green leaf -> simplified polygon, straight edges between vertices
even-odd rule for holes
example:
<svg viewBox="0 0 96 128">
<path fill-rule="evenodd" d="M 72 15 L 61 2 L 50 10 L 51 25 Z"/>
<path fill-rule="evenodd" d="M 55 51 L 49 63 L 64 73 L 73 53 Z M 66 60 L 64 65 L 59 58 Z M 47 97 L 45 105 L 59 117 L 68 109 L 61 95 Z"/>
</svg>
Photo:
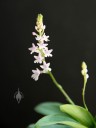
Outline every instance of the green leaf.
<svg viewBox="0 0 96 128">
<path fill-rule="evenodd" d="M 67 105 L 62 105 L 60 106 L 60 110 L 65 113 L 68 114 L 76 120 L 80 122 L 82 124 L 88 127 L 94 127 L 94 121 L 93 116 L 90 114 L 91 113 L 84 108 L 76 105 L 65 104 Z"/>
<path fill-rule="evenodd" d="M 64 114 L 56 114 L 54 115 L 49 115 L 42 118 L 35 124 L 35 128 L 44 128 L 42 127 L 47 128 L 44 126 L 50 126 L 56 124 L 63 124 L 64 127 L 67 128 L 64 126 L 69 125 L 70 127 L 68 128 L 89 128 L 87 127 L 86 127 L 81 124 L 70 117 L 68 115 Z"/>
<path fill-rule="evenodd" d="M 35 124 L 32 124 L 28 125 L 28 127 L 26 128 L 35 128 Z"/>
<path fill-rule="evenodd" d="M 83 125 L 78 122 L 65 121 L 64 124 L 65 124 L 72 127 L 73 128 L 89 128 Z"/>
<path fill-rule="evenodd" d="M 62 113 L 60 110 L 60 105 L 62 105 L 62 103 L 54 102 L 43 102 L 45 103 L 41 103 L 35 107 L 35 111 L 43 115 L 55 114 Z"/>
<path fill-rule="evenodd" d="M 64 125 L 49 125 L 40 127 L 41 128 L 72 128 L 72 127 Z M 35 128 L 35 125 L 28 125 L 30 126 L 26 128 Z"/>
</svg>

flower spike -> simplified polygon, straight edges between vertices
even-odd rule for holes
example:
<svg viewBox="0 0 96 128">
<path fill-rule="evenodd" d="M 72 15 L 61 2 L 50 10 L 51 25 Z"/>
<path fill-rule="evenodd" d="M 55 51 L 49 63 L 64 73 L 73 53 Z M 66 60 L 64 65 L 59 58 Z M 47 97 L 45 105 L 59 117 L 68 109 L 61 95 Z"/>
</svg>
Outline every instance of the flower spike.
<svg viewBox="0 0 96 128">
<path fill-rule="evenodd" d="M 87 74 L 88 71 L 87 66 L 85 62 L 82 62 L 81 68 L 82 66 L 81 74 L 83 75 L 84 79 L 84 84 L 82 92 L 83 100 L 84 107 L 88 110 L 88 109 L 85 102 L 85 92 L 87 81 L 87 80 L 89 77 L 88 72 Z"/>
<path fill-rule="evenodd" d="M 30 54 L 36 53 L 36 55 L 34 55 L 35 61 L 34 59 L 34 63 L 38 63 L 40 68 L 41 69 L 36 68 L 36 70 L 32 70 L 32 74 L 33 73 L 31 77 L 32 78 L 36 81 L 39 79 L 40 74 L 44 73 L 48 74 L 51 78 L 56 87 L 60 90 L 63 95 L 65 96 L 69 103 L 74 104 L 74 103 L 62 87 L 56 80 L 51 71 L 52 69 L 50 67 L 50 63 L 47 63 L 46 60 L 47 57 L 51 57 L 53 56 L 52 53 L 53 49 L 49 49 L 48 47 L 48 43 L 44 43 L 49 41 L 49 35 L 48 37 L 45 33 L 45 29 L 46 27 L 47 26 L 43 25 L 43 16 L 42 14 L 38 14 L 35 28 L 36 32 L 32 32 L 32 35 L 36 37 L 35 38 L 37 42 L 36 46 L 33 42 L 32 45 L 32 46 L 33 47 L 29 48 L 30 52 Z"/>
<path fill-rule="evenodd" d="M 32 32 L 32 35 L 36 37 L 35 38 L 37 42 L 36 46 L 33 42 L 32 45 L 32 46 L 33 47 L 29 48 L 30 52 L 30 54 L 36 53 L 36 55 L 34 55 L 34 63 L 38 63 L 40 67 L 40 69 L 37 68 L 36 70 L 32 70 L 33 73 L 31 77 L 32 78 L 36 81 L 39 79 L 39 75 L 42 73 L 49 73 L 47 72 L 52 70 L 51 69 L 49 66 L 50 66 L 50 63 L 47 63 L 46 60 L 47 57 L 52 57 L 52 53 L 53 49 L 50 49 L 49 51 L 48 47 L 48 43 L 44 43 L 49 41 L 49 36 L 46 36 L 45 31 L 44 33 L 45 29 L 45 25 L 43 25 L 43 16 L 42 14 L 38 14 L 36 23 L 35 30 L 38 32 Z"/>
</svg>

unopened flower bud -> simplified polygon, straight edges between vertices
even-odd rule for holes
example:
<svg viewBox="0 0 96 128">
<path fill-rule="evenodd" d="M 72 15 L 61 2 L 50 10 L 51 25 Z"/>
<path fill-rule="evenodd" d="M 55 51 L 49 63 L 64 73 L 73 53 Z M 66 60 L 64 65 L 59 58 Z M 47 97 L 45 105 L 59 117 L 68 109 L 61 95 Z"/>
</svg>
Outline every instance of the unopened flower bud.
<svg viewBox="0 0 96 128">
<path fill-rule="evenodd" d="M 87 69 L 87 66 L 85 62 L 82 62 L 82 69 Z"/>
<path fill-rule="evenodd" d="M 42 26 L 43 24 L 43 15 L 42 14 L 38 14 L 37 19 L 36 25 L 38 26 Z"/>
<path fill-rule="evenodd" d="M 86 80 L 90 77 L 89 76 L 87 72 L 88 72 L 87 66 L 85 62 L 82 62 L 82 68 L 81 72 L 82 74 Z"/>
</svg>

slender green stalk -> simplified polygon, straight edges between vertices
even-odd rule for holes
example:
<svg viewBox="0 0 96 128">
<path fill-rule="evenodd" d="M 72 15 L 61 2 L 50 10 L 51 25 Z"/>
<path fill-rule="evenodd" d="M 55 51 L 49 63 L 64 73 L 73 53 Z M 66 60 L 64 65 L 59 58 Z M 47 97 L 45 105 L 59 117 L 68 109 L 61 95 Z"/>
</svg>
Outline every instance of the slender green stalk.
<svg viewBox="0 0 96 128">
<path fill-rule="evenodd" d="M 66 99 L 69 103 L 74 105 L 74 103 L 65 91 L 62 87 L 56 80 L 52 73 L 53 72 L 48 72 L 48 73 L 50 76 L 53 82 L 56 86 L 66 98 Z"/>
<path fill-rule="evenodd" d="M 87 81 L 85 77 L 84 78 L 84 84 L 82 92 L 83 102 L 84 106 L 86 109 L 87 110 L 88 110 L 85 100 L 85 92 Z"/>
</svg>

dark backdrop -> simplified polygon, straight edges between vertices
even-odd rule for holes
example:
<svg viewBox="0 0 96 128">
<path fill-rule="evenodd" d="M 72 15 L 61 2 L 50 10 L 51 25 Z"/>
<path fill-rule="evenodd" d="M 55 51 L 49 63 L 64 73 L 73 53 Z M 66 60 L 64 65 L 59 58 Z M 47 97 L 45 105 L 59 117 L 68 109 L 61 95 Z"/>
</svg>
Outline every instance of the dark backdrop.
<svg viewBox="0 0 96 128">
<path fill-rule="evenodd" d="M 44 23 L 47 27 L 46 30 L 46 34 L 50 36 L 49 48 L 54 49 L 53 54 L 53 58 L 50 59 L 53 74 L 54 74 L 57 80 L 65 89 L 77 105 L 82 105 L 82 99 L 81 95 L 83 83 L 83 78 L 81 75 L 81 65 L 82 61 L 86 62 L 88 66 L 90 78 L 89 78 L 86 90 L 86 102 L 90 110 L 95 116 L 96 112 L 96 93 L 95 95 L 96 89 L 96 54 L 95 50 L 96 46 L 96 1 L 94 0 L 41 0 L 43 1 L 35 0 L 1 0 L 0 9 L 0 29 L 1 33 L 0 44 L 0 53 L 1 57 L 0 58 L 1 68 L 0 72 L 1 76 L 0 93 L 0 115 L 1 119 L 0 120 L 2 128 L 4 127 L 21 128 L 25 128 L 28 124 L 36 122 L 41 116 L 33 111 L 34 108 L 38 103 L 46 101 L 59 101 L 65 103 L 67 103 L 65 99 L 62 95 L 54 85 L 48 75 L 44 75 L 40 76 L 40 78 L 36 83 L 31 77 L 31 70 L 37 66 L 33 62 L 33 56 L 29 54 L 28 48 L 31 47 L 32 42 L 35 42 L 34 37 L 32 37 L 31 33 L 34 29 L 36 18 L 38 13 L 42 13 L 44 17 Z M 24 98 L 21 101 L 19 105 L 14 98 L 14 93 L 19 89 L 24 94 Z"/>
</svg>

